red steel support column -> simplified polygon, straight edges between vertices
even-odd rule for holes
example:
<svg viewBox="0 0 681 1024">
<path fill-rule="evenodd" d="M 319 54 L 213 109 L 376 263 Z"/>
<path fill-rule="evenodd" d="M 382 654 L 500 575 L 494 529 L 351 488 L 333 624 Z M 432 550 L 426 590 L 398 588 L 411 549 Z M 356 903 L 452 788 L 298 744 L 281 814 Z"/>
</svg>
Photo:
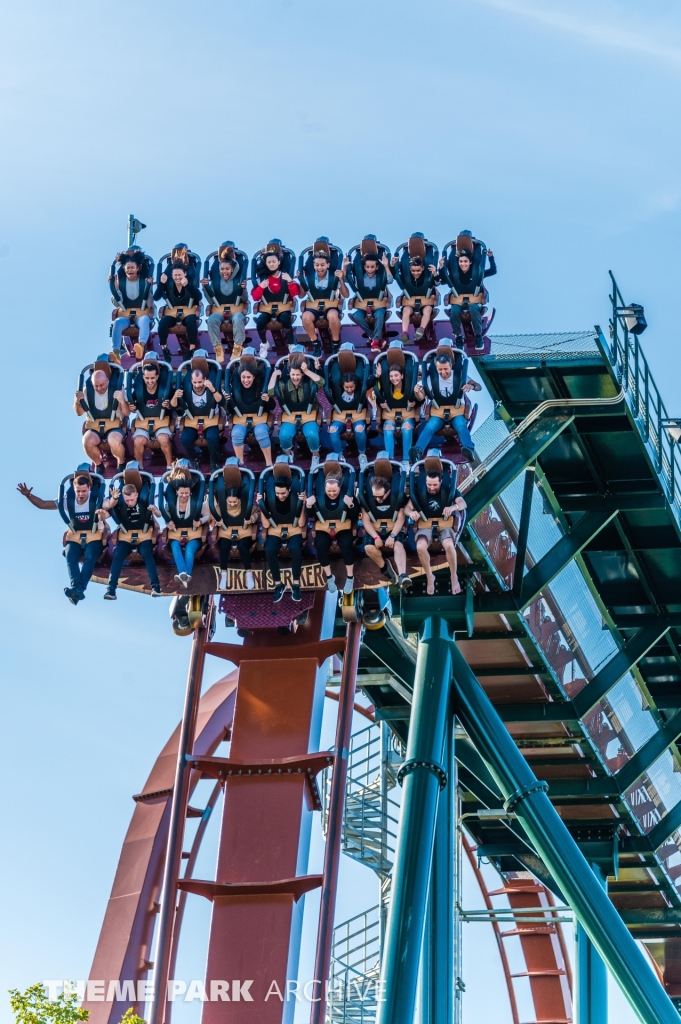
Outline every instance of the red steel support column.
<svg viewBox="0 0 681 1024">
<path fill-rule="evenodd" d="M 177 894 L 177 883 L 180 873 L 182 849 L 187 809 L 191 769 L 186 759 L 193 749 L 205 657 L 205 642 L 214 608 L 211 600 L 205 626 L 199 624 L 194 633 L 178 748 L 178 754 L 171 809 L 168 841 L 161 894 L 153 982 L 153 996 L 149 1017 L 149 1024 L 163 1024 L 165 1016 L 167 984 L 175 921 Z"/>
<path fill-rule="evenodd" d="M 339 700 L 339 707 L 336 734 L 336 750 L 330 791 L 322 889 L 314 977 L 315 981 L 314 996 L 318 1001 L 312 1003 L 311 1024 L 324 1024 L 326 1009 L 326 986 L 329 978 L 333 930 L 340 859 L 343 817 L 348 770 L 349 745 L 351 736 L 357 673 L 361 643 L 362 625 L 358 622 L 348 623 Z"/>
</svg>

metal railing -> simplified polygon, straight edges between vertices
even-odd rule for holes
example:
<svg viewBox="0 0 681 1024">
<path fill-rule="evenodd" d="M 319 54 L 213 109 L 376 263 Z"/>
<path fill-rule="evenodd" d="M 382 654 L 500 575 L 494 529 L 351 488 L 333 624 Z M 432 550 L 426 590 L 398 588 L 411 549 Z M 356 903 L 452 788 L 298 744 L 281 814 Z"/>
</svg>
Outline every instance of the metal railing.
<svg viewBox="0 0 681 1024">
<path fill-rule="evenodd" d="M 610 344 L 600 335 L 603 343 L 629 406 L 633 413 L 643 440 L 649 445 L 654 456 L 656 469 L 661 478 L 677 519 L 681 523 L 681 510 L 678 483 L 681 478 L 681 459 L 677 444 L 665 426 L 675 421 L 670 417 L 652 376 L 638 337 L 628 329 L 623 312 L 627 308 L 612 271 L 608 271 L 613 285 L 610 297 L 612 313 L 609 323 Z"/>
<path fill-rule="evenodd" d="M 334 929 L 327 1020 L 331 1024 L 374 1024 L 377 1012 L 381 941 L 381 907 L 378 905 L 348 920 Z"/>
</svg>

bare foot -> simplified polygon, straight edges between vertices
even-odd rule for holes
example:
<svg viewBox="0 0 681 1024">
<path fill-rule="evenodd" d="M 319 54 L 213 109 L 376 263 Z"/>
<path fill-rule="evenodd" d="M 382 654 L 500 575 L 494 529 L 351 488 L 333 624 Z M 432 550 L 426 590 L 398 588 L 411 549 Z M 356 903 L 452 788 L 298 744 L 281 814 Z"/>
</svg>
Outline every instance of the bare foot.
<svg viewBox="0 0 681 1024">
<path fill-rule="evenodd" d="M 461 587 L 457 577 L 454 577 L 452 580 L 451 588 L 454 595 L 461 593 Z"/>
<path fill-rule="evenodd" d="M 435 576 L 431 574 L 427 576 L 427 595 L 433 596 L 435 592 Z"/>
</svg>

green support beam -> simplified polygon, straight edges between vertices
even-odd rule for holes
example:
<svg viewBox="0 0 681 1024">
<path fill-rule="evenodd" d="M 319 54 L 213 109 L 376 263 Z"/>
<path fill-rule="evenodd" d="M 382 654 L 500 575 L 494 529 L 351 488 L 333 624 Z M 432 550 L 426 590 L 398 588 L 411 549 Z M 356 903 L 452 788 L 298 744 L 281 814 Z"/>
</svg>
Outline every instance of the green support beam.
<svg viewBox="0 0 681 1024">
<path fill-rule="evenodd" d="M 616 781 L 621 793 L 630 787 L 681 734 L 681 711 L 676 714 L 651 737 L 616 775 Z"/>
<path fill-rule="evenodd" d="M 657 849 L 664 844 L 667 839 L 681 826 L 681 801 L 672 807 L 668 812 L 656 826 L 648 833 L 647 837 L 653 849 Z"/>
<path fill-rule="evenodd" d="M 666 505 L 666 497 L 658 491 L 623 494 L 595 495 L 556 495 L 561 511 L 565 514 L 595 511 L 645 511 L 653 509 L 664 509 Z"/>
<path fill-rule="evenodd" d="M 595 510 L 584 515 L 533 567 L 524 577 L 520 594 L 520 608 L 527 608 L 550 583 L 617 514 L 617 511 L 608 511 Z"/>
<path fill-rule="evenodd" d="M 518 475 L 539 456 L 542 451 L 573 421 L 575 415 L 555 416 L 551 415 L 541 418 L 528 429 L 484 476 L 465 494 L 467 505 L 467 521 L 471 521 L 493 502 Z"/>
<path fill-rule="evenodd" d="M 625 645 L 592 679 L 573 699 L 573 706 L 579 718 L 583 718 L 605 695 L 665 634 L 670 627 L 660 620 L 660 625 L 650 625 L 643 629 L 628 641 Z"/>
</svg>

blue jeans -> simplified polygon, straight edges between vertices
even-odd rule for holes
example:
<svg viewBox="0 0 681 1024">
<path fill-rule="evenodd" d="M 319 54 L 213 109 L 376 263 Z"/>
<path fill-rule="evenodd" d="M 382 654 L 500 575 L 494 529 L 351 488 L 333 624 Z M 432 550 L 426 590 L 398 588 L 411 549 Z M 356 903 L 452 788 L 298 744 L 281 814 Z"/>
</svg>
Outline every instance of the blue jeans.
<svg viewBox="0 0 681 1024">
<path fill-rule="evenodd" d="M 178 540 L 171 540 L 170 546 L 177 569 L 179 573 L 184 572 L 191 577 L 193 568 L 195 555 L 201 546 L 202 541 L 199 539 L 193 539 L 188 541 L 184 547 Z"/>
<path fill-rule="evenodd" d="M 114 351 L 119 351 L 121 347 L 123 335 L 123 331 L 130 326 L 130 319 L 123 316 L 118 316 L 115 320 L 113 325 L 112 340 L 112 347 Z M 151 316 L 142 316 L 137 319 L 135 323 L 139 330 L 139 335 L 138 342 L 144 347 L 149 338 L 151 329 Z"/>
<path fill-rule="evenodd" d="M 333 420 L 329 427 L 329 436 L 333 451 L 337 454 L 342 454 L 342 442 L 340 433 L 345 430 L 345 421 L 341 420 Z M 353 430 L 357 448 L 359 453 L 366 453 L 367 446 L 366 425 L 365 420 L 356 420 L 353 425 Z"/>
<path fill-rule="evenodd" d="M 395 434 L 396 430 L 394 421 L 386 420 L 382 424 L 385 449 L 388 453 L 390 459 L 394 458 L 395 450 Z M 412 441 L 414 428 L 414 421 L 403 419 L 401 429 L 403 460 L 407 460 L 409 451 L 412 445 Z"/>
<path fill-rule="evenodd" d="M 380 340 L 382 336 L 384 323 L 387 312 L 386 308 L 382 307 L 374 310 L 374 327 L 370 329 L 364 310 L 358 309 L 353 309 L 348 312 L 351 320 L 360 326 L 371 340 Z"/>
<path fill-rule="evenodd" d="M 79 561 L 82 550 L 80 544 L 70 541 L 66 546 L 65 554 L 71 588 L 77 592 L 83 594 L 91 578 L 97 560 L 102 553 L 102 542 L 93 540 L 86 545 L 81 568 Z"/>
<path fill-rule="evenodd" d="M 451 322 L 454 336 L 461 338 L 463 337 L 463 332 L 461 320 L 462 314 L 462 306 L 453 304 L 446 307 L 448 316 Z M 471 304 L 468 308 L 470 315 L 470 321 L 476 340 L 482 337 L 482 317 L 481 312 L 482 306 L 479 304 Z"/>
<path fill-rule="evenodd" d="M 108 586 L 115 590 L 117 585 L 124 561 L 129 555 L 133 549 L 133 545 L 126 541 L 119 539 L 116 545 L 112 561 Z M 137 547 L 139 553 L 143 558 L 151 586 L 159 586 L 159 577 L 153 554 L 153 545 L 151 539 L 139 543 Z"/>
<path fill-rule="evenodd" d="M 302 431 L 312 453 L 317 454 L 320 448 L 320 440 L 318 427 L 316 421 L 311 421 L 302 424 Z M 286 454 L 290 453 L 293 443 L 296 431 L 295 423 L 282 422 L 280 426 L 279 438 L 279 442 L 282 449 Z"/>
<path fill-rule="evenodd" d="M 204 430 L 203 435 L 206 441 L 210 460 L 211 470 L 219 468 L 221 454 L 220 447 L 220 432 L 218 426 L 209 426 Z M 199 461 L 201 457 L 201 450 L 195 446 L 199 435 L 198 429 L 191 427 L 185 427 L 182 431 L 180 439 L 181 444 L 188 457 L 193 460 Z"/>
<path fill-rule="evenodd" d="M 262 449 L 269 448 L 271 444 L 269 429 L 266 423 L 254 424 L 253 431 L 254 435 L 259 444 Z M 232 446 L 242 447 L 245 442 L 247 431 L 247 427 L 243 424 L 239 424 L 233 423 L 231 431 Z"/>
<path fill-rule="evenodd" d="M 432 413 L 421 430 L 418 436 L 418 446 L 425 452 L 433 440 L 438 430 L 442 428 L 444 421 L 441 417 L 435 416 Z M 474 447 L 466 419 L 464 415 L 458 415 L 453 418 L 452 424 L 458 435 L 462 447 L 473 449 Z"/>
</svg>

